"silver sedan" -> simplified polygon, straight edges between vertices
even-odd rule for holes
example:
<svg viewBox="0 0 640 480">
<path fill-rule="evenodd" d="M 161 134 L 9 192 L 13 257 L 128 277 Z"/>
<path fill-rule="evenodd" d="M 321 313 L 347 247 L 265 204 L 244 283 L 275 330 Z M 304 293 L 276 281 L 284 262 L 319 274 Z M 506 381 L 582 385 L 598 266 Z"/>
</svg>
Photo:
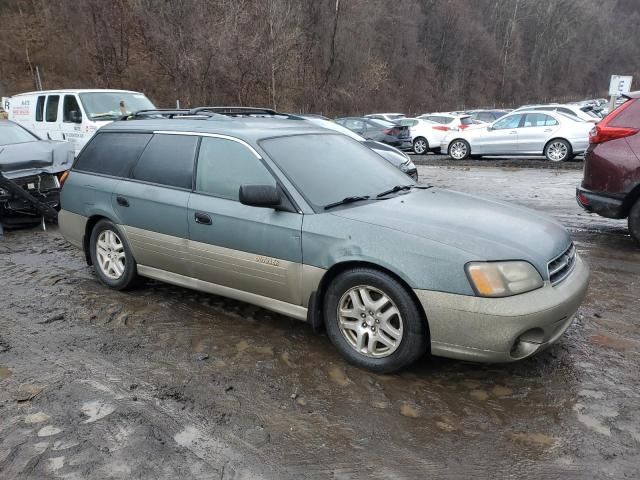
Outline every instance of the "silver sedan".
<svg viewBox="0 0 640 480">
<path fill-rule="evenodd" d="M 570 159 L 586 150 L 588 143 L 588 133 L 594 127 L 592 123 L 584 122 L 559 112 L 521 111 L 504 116 L 487 126 L 470 127 L 464 130 L 452 130 L 441 142 L 441 152 L 447 152 L 454 160 L 461 160 L 470 157 L 480 157 L 484 155 L 544 155 L 549 161 L 558 162 Z"/>
</svg>

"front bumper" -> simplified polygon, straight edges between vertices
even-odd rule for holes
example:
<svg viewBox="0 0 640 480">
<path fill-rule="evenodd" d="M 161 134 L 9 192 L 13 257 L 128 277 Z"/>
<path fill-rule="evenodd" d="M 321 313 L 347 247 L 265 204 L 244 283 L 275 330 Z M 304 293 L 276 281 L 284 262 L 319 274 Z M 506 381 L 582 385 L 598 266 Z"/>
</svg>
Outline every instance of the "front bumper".
<svg viewBox="0 0 640 480">
<path fill-rule="evenodd" d="M 414 290 L 425 311 L 431 336 L 431 351 L 433 355 L 480 362 L 511 362 L 528 357 L 544 349 L 558 340 L 570 325 L 587 291 L 590 274 L 588 266 L 579 256 L 574 270 L 565 280 L 553 287 L 546 281 L 545 286 L 532 292 L 504 298 L 486 298 L 423 290 Z"/>
<path fill-rule="evenodd" d="M 584 210 L 591 213 L 595 213 L 608 218 L 621 219 L 627 216 L 623 207 L 624 201 L 620 198 L 600 194 L 578 187 L 576 190 L 576 201 Z"/>
</svg>

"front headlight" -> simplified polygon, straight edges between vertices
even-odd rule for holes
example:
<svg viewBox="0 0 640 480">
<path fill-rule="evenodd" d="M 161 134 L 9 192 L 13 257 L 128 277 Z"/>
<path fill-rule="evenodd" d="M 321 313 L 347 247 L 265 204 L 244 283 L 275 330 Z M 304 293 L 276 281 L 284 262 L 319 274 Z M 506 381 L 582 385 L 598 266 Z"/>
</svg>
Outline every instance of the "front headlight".
<svg viewBox="0 0 640 480">
<path fill-rule="evenodd" d="M 470 282 L 477 294 L 484 297 L 503 297 L 515 295 L 527 292 L 542 287 L 544 283 L 539 273 L 530 263 L 523 261 L 506 261 L 504 262 L 471 262 L 466 265 L 466 272 Z"/>
</svg>

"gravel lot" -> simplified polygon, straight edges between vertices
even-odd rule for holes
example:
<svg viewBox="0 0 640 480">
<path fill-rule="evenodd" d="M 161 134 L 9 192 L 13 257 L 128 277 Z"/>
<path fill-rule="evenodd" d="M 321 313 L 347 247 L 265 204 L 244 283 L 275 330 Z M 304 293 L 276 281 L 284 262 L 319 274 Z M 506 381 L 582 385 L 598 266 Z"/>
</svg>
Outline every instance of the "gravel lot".
<svg viewBox="0 0 640 480">
<path fill-rule="evenodd" d="M 130 293 L 113 292 L 100 285 L 80 252 L 67 245 L 55 229 L 10 231 L 0 241 L 0 479 L 134 479 L 301 479 L 548 478 L 637 478 L 640 464 L 640 299 L 640 250 L 628 236 L 625 223 L 583 214 L 573 197 L 581 176 L 580 161 L 548 170 L 548 161 L 486 160 L 457 164 L 430 156 L 419 160 L 422 182 L 516 202 L 550 214 L 565 224 L 594 272 L 589 294 L 572 327 L 557 345 L 536 357 L 511 365 L 480 365 L 427 357 L 411 370 L 392 376 L 375 375 L 346 365 L 324 335 L 314 335 L 309 326 L 246 304 L 153 282 Z"/>
</svg>

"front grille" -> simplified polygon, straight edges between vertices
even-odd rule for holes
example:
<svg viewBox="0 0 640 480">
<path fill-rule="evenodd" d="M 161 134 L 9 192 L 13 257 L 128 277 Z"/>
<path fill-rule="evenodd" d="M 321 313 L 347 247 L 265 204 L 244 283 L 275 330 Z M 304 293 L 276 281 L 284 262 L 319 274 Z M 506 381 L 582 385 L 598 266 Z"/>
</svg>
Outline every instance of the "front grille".
<svg viewBox="0 0 640 480">
<path fill-rule="evenodd" d="M 548 263 L 548 269 L 549 277 L 552 287 L 563 281 L 572 271 L 576 263 L 576 252 L 574 244 L 572 242 L 567 249 L 560 255 Z"/>
</svg>

